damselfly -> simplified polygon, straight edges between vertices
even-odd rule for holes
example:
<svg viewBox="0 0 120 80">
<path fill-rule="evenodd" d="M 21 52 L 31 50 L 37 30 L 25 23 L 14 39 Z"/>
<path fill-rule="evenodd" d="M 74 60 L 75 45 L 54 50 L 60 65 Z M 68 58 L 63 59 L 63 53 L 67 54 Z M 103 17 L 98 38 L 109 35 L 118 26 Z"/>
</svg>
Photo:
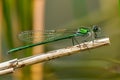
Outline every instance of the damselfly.
<svg viewBox="0 0 120 80">
<path fill-rule="evenodd" d="M 77 42 L 76 37 L 82 37 L 82 40 L 85 41 L 86 41 L 87 38 L 92 38 L 93 40 L 98 37 L 98 36 L 97 32 L 98 34 L 101 30 L 99 26 L 93 26 L 92 28 L 82 27 L 79 28 L 75 30 L 70 31 L 66 29 L 56 30 L 50 30 L 42 32 L 43 34 L 44 32 L 45 37 L 43 41 L 36 43 L 34 43 L 27 45 L 15 48 L 8 51 L 8 53 L 14 52 L 28 48 L 40 45 L 45 44 L 52 42 L 53 42 L 66 39 L 72 39 L 73 44 L 74 46 L 74 42 L 75 40 L 78 44 L 78 40 Z M 34 36 L 34 34 L 41 33 L 41 31 L 39 30 L 37 31 L 27 31 L 21 32 L 18 36 L 19 39 L 25 42 L 33 41 L 35 39 L 42 38 L 39 36 Z"/>
</svg>

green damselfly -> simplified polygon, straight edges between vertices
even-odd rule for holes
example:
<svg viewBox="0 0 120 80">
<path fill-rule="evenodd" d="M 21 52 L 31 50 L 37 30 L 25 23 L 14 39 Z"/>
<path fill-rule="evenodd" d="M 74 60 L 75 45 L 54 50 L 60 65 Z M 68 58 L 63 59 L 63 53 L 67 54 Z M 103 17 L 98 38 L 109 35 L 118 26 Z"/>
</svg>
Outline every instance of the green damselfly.
<svg viewBox="0 0 120 80">
<path fill-rule="evenodd" d="M 77 28 L 79 29 L 68 31 L 70 30 L 65 29 L 61 30 L 63 29 L 59 30 L 52 30 L 44 31 L 45 39 L 46 40 L 36 43 L 34 43 L 19 47 L 9 50 L 8 53 L 14 52 L 28 48 L 40 45 L 45 44 L 52 42 L 53 42 L 66 39 L 72 39 L 72 42 L 74 46 L 74 42 L 75 40 L 78 44 L 79 43 L 76 39 L 76 37 L 82 37 L 82 40 L 85 41 L 86 41 L 87 38 L 91 37 L 93 40 L 98 37 L 98 34 L 97 33 L 101 31 L 100 27 L 98 26 L 94 26 L 91 28 L 83 27 Z M 21 32 L 18 36 L 19 39 L 26 42 L 33 41 L 34 38 L 38 39 L 39 37 L 40 39 L 40 36 L 34 37 L 33 35 L 36 33 L 42 32 L 39 30 L 37 31 L 27 31 Z"/>
</svg>

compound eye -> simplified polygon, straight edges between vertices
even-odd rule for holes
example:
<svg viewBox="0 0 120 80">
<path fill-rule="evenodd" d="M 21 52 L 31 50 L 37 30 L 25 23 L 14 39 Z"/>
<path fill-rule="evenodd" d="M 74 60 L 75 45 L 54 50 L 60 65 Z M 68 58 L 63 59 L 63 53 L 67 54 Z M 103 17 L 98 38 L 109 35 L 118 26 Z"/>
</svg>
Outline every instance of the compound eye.
<svg viewBox="0 0 120 80">
<path fill-rule="evenodd" d="M 93 31 L 96 32 L 100 31 L 100 27 L 95 25 L 94 27 L 93 25 Z"/>
</svg>

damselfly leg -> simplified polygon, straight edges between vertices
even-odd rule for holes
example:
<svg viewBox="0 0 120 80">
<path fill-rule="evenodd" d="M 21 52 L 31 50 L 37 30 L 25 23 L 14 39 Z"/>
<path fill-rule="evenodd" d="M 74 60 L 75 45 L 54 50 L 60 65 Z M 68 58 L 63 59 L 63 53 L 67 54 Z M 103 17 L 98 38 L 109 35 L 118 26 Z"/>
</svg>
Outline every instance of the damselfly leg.
<svg viewBox="0 0 120 80">
<path fill-rule="evenodd" d="M 80 42 L 74 37 L 72 37 L 72 43 L 74 47 L 76 41 L 77 45 L 78 43 L 80 48 L 81 48 Z"/>
</svg>

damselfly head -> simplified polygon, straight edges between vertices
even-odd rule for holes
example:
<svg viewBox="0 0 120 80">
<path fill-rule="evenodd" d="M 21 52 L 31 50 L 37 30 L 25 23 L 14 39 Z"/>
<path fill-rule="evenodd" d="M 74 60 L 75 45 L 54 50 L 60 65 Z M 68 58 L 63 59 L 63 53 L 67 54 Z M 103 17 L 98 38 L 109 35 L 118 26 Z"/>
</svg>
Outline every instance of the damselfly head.
<svg viewBox="0 0 120 80">
<path fill-rule="evenodd" d="M 92 29 L 93 32 L 100 32 L 101 30 L 101 28 L 99 26 L 95 25 L 94 25 Z"/>
</svg>

